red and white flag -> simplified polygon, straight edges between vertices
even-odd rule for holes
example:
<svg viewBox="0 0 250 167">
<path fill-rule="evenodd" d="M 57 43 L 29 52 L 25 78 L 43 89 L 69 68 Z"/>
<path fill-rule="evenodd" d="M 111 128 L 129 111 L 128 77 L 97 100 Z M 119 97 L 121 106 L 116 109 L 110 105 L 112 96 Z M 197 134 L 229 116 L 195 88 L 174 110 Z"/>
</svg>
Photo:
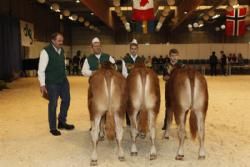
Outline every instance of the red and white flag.
<svg viewBox="0 0 250 167">
<path fill-rule="evenodd" d="M 145 21 L 154 20 L 154 0 L 133 0 L 133 7 L 132 20 L 141 21 Z"/>
<path fill-rule="evenodd" d="M 244 7 L 240 8 L 236 8 L 230 12 L 227 13 L 226 18 L 226 30 L 225 32 L 227 36 L 242 36 L 244 35 L 246 31 L 245 22 L 245 18 L 247 13 L 247 9 Z"/>
</svg>

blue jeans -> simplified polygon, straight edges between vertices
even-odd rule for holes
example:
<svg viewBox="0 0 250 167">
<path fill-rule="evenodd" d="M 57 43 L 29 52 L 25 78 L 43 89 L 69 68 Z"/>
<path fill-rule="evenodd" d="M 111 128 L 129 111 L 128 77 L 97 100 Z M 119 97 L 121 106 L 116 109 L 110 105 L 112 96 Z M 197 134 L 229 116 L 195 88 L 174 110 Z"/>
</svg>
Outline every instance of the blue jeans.
<svg viewBox="0 0 250 167">
<path fill-rule="evenodd" d="M 59 96 L 61 99 L 60 112 L 58 118 L 59 122 L 66 123 L 67 114 L 70 103 L 70 92 L 69 83 L 67 79 L 65 79 L 62 83 L 56 84 L 48 84 L 46 85 L 48 93 L 49 100 L 48 109 L 48 117 L 50 130 L 55 130 L 57 129 L 56 126 L 57 121 L 56 116 L 57 103 Z"/>
</svg>

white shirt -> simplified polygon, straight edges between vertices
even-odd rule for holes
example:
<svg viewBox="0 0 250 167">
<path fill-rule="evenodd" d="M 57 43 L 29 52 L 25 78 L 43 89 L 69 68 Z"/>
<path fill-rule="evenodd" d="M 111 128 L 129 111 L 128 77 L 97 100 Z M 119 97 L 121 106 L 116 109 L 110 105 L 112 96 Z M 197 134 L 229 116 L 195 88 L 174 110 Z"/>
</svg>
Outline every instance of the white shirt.
<svg viewBox="0 0 250 167">
<path fill-rule="evenodd" d="M 38 79 L 40 83 L 40 86 L 45 86 L 45 71 L 47 67 L 49 61 L 49 57 L 47 52 L 44 48 L 40 53 L 40 56 L 38 70 Z M 56 52 L 60 55 L 62 49 L 60 48 L 58 49 L 56 48 L 52 45 Z"/>
<path fill-rule="evenodd" d="M 89 77 L 90 76 L 93 74 L 93 71 L 90 70 L 90 66 L 89 65 L 87 57 L 86 60 L 85 60 L 81 71 L 83 76 Z M 113 57 L 111 56 L 109 56 L 109 61 L 114 64 L 115 64 L 115 61 Z M 101 54 L 97 54 L 99 55 L 95 55 L 98 59 L 99 61 Z"/>
<path fill-rule="evenodd" d="M 122 74 L 126 79 L 128 75 L 128 71 L 124 60 L 122 60 Z M 135 55 L 135 56 L 130 55 L 130 56 L 133 60 L 135 62 L 137 57 L 139 56 Z"/>
</svg>

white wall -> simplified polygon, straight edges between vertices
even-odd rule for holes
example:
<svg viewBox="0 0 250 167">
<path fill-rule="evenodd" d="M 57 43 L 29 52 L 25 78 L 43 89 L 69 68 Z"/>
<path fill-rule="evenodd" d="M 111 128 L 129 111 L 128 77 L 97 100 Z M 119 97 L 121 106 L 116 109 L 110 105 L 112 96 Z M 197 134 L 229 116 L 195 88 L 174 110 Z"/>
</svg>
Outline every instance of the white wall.
<svg viewBox="0 0 250 167">
<path fill-rule="evenodd" d="M 234 43 L 228 44 L 218 43 L 214 43 L 212 44 L 168 44 L 170 45 L 164 44 L 139 45 L 139 55 L 152 56 L 156 55 L 157 56 L 161 55 L 165 56 L 169 51 L 171 48 L 175 48 L 179 50 L 181 58 L 179 59 L 206 59 L 210 56 L 212 51 L 215 51 L 217 56 L 220 57 L 219 51 L 223 50 L 227 55 L 230 53 L 242 53 L 243 57 L 246 58 L 250 59 L 250 45 L 247 43 Z M 120 58 L 124 56 L 128 51 L 129 53 L 129 45 L 102 45 L 103 52 L 109 53 L 111 55 L 116 58 Z M 73 45 L 72 48 L 72 54 L 75 55 L 77 50 L 81 50 L 82 54 L 84 54 L 88 55 L 92 52 L 90 46 L 86 45 Z"/>
<path fill-rule="evenodd" d="M 38 58 L 40 54 L 40 52 L 43 48 L 49 44 L 50 43 L 46 42 L 35 41 L 31 47 L 29 47 L 28 51 L 26 52 L 28 52 L 25 58 Z M 63 46 L 65 53 L 65 57 L 71 56 L 71 47 L 67 45 L 65 45 Z"/>
</svg>

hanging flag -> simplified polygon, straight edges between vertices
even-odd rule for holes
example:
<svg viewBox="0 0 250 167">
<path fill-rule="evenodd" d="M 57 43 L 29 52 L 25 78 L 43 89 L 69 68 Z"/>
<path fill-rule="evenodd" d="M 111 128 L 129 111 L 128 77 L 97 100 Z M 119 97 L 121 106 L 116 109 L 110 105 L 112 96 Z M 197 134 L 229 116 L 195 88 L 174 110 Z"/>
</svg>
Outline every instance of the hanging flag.
<svg viewBox="0 0 250 167">
<path fill-rule="evenodd" d="M 21 45 L 24 46 L 28 47 L 32 45 L 34 40 L 34 25 L 31 23 L 24 21 L 20 20 L 20 24 L 21 38 Z"/>
<path fill-rule="evenodd" d="M 132 25 L 132 29 L 136 31 L 137 32 L 141 33 L 142 31 L 143 33 L 150 32 L 148 33 L 154 32 L 155 24 L 154 20 L 150 21 L 137 21 L 133 24 Z"/>
<path fill-rule="evenodd" d="M 236 8 L 233 10 L 227 13 L 226 18 L 226 30 L 225 32 L 227 36 L 242 36 L 244 35 L 246 31 L 245 22 L 245 18 L 247 13 L 247 9 L 244 7 L 240 7 L 242 8 Z"/>
<path fill-rule="evenodd" d="M 154 1 L 152 0 L 133 0 L 133 7 L 132 20 L 139 21 L 145 21 L 154 20 Z"/>
</svg>

